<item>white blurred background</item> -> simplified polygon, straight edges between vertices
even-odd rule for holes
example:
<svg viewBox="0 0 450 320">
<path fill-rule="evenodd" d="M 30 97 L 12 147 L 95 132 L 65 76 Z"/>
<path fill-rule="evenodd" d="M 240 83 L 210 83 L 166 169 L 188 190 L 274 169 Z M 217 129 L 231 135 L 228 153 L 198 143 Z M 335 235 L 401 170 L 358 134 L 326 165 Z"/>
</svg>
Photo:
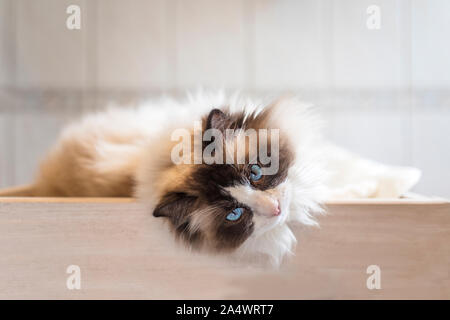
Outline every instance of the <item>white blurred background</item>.
<svg viewBox="0 0 450 320">
<path fill-rule="evenodd" d="M 206 88 L 224 88 L 230 91 L 237 90 L 257 96 L 289 91 L 298 93 L 303 99 L 316 105 L 328 122 L 327 136 L 339 144 L 363 155 L 390 164 L 417 166 L 423 171 L 422 180 L 414 191 L 429 195 L 450 196 L 450 1 L 446 0 L 303 0 L 45 0 L 0 0 L 0 188 L 30 182 L 39 160 L 54 141 L 63 125 L 84 112 L 103 108 L 108 101 L 130 104 L 163 94 L 182 96 L 185 91 L 201 85 Z M 81 7 L 81 30 L 69 30 L 66 26 L 66 8 L 73 4 Z M 370 5 L 378 5 L 381 11 L 381 29 L 368 29 L 366 22 L 370 16 L 366 11 Z"/>
</svg>

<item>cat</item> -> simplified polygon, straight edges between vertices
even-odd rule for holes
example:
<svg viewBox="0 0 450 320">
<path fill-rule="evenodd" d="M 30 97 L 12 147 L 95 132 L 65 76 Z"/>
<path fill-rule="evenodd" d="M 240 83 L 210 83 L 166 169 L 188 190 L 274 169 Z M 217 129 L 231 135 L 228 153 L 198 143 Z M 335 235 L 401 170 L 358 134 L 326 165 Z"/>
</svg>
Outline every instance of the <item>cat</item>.
<svg viewBox="0 0 450 320">
<path fill-rule="evenodd" d="M 319 121 L 310 108 L 294 97 L 283 98 L 267 103 L 245 99 L 237 95 L 228 97 L 223 94 L 209 94 L 201 93 L 183 102 L 167 99 L 134 108 L 110 108 L 104 111 L 86 116 L 66 128 L 53 148 L 42 162 L 33 189 L 34 196 L 101 197 L 136 197 L 148 206 L 154 217 L 166 220 L 176 238 L 190 248 L 201 251 L 230 254 L 242 257 L 263 257 L 278 266 L 285 256 L 292 253 L 296 240 L 291 228 L 294 223 L 311 226 L 317 225 L 314 216 L 323 212 L 323 175 L 318 148 L 321 139 Z M 221 151 L 235 160 L 231 163 L 205 163 L 205 159 L 196 159 L 195 150 L 183 150 L 184 162 L 174 164 L 174 148 L 180 147 L 180 141 L 175 139 L 173 133 L 183 127 L 188 134 L 188 142 L 192 143 L 196 135 L 193 124 L 199 122 L 201 134 L 213 130 L 217 135 L 207 141 L 201 140 L 200 155 L 209 147 L 211 157 L 215 158 Z M 269 165 L 262 162 L 261 154 L 251 155 L 246 134 L 249 130 L 256 135 L 258 148 L 264 147 L 272 163 L 276 155 L 277 169 L 275 173 L 263 174 Z M 274 142 L 261 135 L 264 130 L 277 130 L 276 149 L 272 149 Z M 235 147 L 243 144 L 245 152 L 238 154 Z M 223 133 L 223 141 L 217 138 Z"/>
</svg>

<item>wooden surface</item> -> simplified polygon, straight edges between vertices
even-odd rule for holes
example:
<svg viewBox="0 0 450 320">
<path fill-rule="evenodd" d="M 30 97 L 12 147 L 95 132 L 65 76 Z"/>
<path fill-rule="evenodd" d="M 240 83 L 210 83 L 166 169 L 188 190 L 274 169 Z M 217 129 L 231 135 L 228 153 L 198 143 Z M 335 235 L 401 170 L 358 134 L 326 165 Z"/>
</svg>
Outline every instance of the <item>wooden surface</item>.
<svg viewBox="0 0 450 320">
<path fill-rule="evenodd" d="M 321 228 L 296 231 L 299 241 L 295 254 L 278 270 L 252 266 L 220 257 L 209 257 L 192 253 L 175 246 L 165 228 L 139 204 L 128 199 L 34 199 L 3 198 L 0 202 L 0 298 L 102 299 L 109 298 L 162 299 L 166 298 L 295 299 L 361 299 L 401 298 L 406 299 L 450 299 L 450 204 L 329 204 L 329 214 L 320 218 Z M 66 268 L 70 265 L 78 265 L 81 269 L 81 290 L 68 290 L 66 286 L 67 275 Z M 369 290 L 366 286 L 367 275 L 366 270 L 369 265 L 378 265 L 381 269 L 381 290 Z"/>
<path fill-rule="evenodd" d="M 127 197 L 117 198 L 112 197 L 104 198 L 86 197 L 82 198 L 72 197 L 58 197 L 54 198 L 50 197 L 32 197 L 33 185 L 29 184 L 30 185 L 24 185 L 0 189 L 0 202 L 29 202 L 46 203 L 50 202 L 69 203 L 89 202 L 92 203 L 115 203 L 119 202 L 124 203 L 136 202 L 136 199 Z M 403 205 L 426 204 L 450 204 L 450 200 L 439 197 L 429 197 L 409 192 L 400 198 L 371 198 L 337 199 L 329 200 L 325 203 L 328 205 L 379 205 L 396 204 Z"/>
</svg>

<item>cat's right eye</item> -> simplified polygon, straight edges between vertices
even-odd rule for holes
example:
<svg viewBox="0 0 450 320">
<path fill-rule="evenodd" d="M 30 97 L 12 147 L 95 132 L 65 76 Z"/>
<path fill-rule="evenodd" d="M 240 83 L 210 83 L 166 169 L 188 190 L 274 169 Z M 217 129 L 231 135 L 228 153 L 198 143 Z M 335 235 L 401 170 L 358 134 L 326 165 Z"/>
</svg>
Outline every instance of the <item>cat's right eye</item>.
<svg viewBox="0 0 450 320">
<path fill-rule="evenodd" d="M 232 212 L 227 215 L 226 219 L 230 221 L 234 221 L 238 220 L 241 216 L 243 212 L 243 208 L 234 208 Z"/>
<path fill-rule="evenodd" d="M 252 181 L 257 181 L 261 179 L 262 175 L 262 170 L 260 166 L 256 164 L 253 164 L 251 168 L 250 177 Z"/>
</svg>

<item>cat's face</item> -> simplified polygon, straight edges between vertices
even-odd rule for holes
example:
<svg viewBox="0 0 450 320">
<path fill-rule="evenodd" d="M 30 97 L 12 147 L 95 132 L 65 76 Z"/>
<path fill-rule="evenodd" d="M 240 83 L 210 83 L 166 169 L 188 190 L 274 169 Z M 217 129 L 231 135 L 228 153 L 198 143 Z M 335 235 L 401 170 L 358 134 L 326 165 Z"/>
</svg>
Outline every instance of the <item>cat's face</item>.
<svg viewBox="0 0 450 320">
<path fill-rule="evenodd" d="M 165 182 L 153 213 L 154 217 L 164 217 L 168 219 L 178 237 L 192 247 L 209 249 L 215 251 L 231 251 L 239 247 L 250 238 L 256 238 L 280 224 L 285 223 L 289 211 L 290 195 L 288 172 L 294 157 L 289 145 L 282 132 L 276 141 L 261 137 L 258 130 L 270 127 L 270 114 L 266 112 L 245 117 L 240 114 L 231 114 L 216 109 L 203 119 L 203 130 L 214 129 L 224 133 L 228 129 L 235 129 L 237 134 L 221 143 L 224 153 L 236 154 L 235 163 L 214 164 L 173 164 L 167 167 L 161 175 L 161 180 Z M 230 139 L 235 145 L 247 141 L 243 133 L 243 129 L 255 129 L 258 134 L 258 147 L 263 145 L 271 159 L 277 158 L 277 171 L 273 174 L 263 174 L 265 168 L 271 164 L 261 161 L 259 153 L 254 160 L 250 161 L 249 148 L 245 148 L 244 161 L 237 162 L 238 156 L 235 149 L 230 151 Z M 277 143 L 276 154 L 272 154 L 272 143 Z"/>
</svg>

